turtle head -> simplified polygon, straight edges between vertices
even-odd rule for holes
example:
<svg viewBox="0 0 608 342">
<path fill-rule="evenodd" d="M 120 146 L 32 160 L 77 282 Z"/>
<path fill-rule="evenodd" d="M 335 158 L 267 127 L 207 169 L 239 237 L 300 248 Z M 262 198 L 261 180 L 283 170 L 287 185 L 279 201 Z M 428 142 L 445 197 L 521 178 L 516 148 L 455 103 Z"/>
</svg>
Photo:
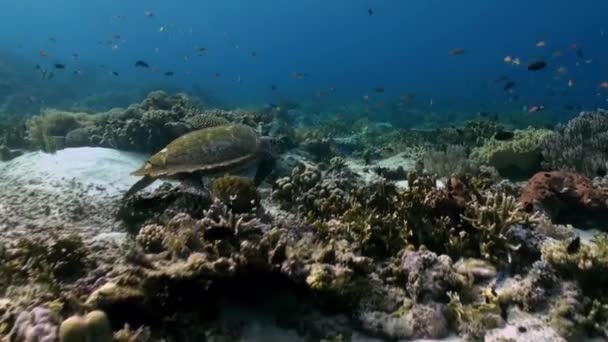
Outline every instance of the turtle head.
<svg viewBox="0 0 608 342">
<path fill-rule="evenodd" d="M 272 137 L 268 136 L 260 137 L 260 150 L 262 153 L 275 158 L 285 149 L 284 143 L 282 138 Z"/>
</svg>

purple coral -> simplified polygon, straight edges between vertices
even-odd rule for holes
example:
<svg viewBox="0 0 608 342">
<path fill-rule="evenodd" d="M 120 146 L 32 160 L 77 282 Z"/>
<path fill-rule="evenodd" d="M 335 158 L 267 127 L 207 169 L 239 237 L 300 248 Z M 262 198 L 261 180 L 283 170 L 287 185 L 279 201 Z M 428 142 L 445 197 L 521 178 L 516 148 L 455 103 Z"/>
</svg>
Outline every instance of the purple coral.
<svg viewBox="0 0 608 342">
<path fill-rule="evenodd" d="M 9 334 L 9 340 L 12 341 L 35 342 L 53 342 L 57 340 L 58 321 L 56 315 L 50 309 L 41 307 L 36 307 L 29 311 L 24 311 L 19 314 L 11 331 Z"/>
</svg>

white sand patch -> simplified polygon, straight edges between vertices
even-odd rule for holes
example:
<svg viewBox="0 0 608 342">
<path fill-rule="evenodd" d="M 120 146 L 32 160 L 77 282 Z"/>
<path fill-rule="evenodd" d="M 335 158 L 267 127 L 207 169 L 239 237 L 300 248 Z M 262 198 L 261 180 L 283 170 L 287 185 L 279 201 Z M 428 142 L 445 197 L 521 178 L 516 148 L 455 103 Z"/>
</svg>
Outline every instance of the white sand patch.
<svg viewBox="0 0 608 342">
<path fill-rule="evenodd" d="M 54 154 L 39 152 L 28 153 L 8 162 L 0 163 L 0 180 L 22 184 L 25 190 L 45 190 L 58 189 L 65 190 L 71 188 L 75 182 L 85 185 L 92 192 L 98 191 L 103 192 L 107 195 L 116 195 L 127 190 L 139 178 L 129 175 L 134 171 L 147 159 L 145 155 L 104 148 L 70 148 L 61 150 Z"/>
<path fill-rule="evenodd" d="M 50 155 L 40 152 L 28 153 L 8 162 L 0 162 L 0 234 L 3 239 L 13 240 L 25 236 L 29 237 L 36 236 L 44 237 L 50 234 L 78 234 L 90 239 L 121 240 L 121 235 L 103 235 L 117 230 L 120 225 L 116 222 L 114 213 L 122 195 L 139 178 L 129 175 L 145 161 L 146 157 L 142 155 L 103 148 L 69 148 Z"/>
</svg>

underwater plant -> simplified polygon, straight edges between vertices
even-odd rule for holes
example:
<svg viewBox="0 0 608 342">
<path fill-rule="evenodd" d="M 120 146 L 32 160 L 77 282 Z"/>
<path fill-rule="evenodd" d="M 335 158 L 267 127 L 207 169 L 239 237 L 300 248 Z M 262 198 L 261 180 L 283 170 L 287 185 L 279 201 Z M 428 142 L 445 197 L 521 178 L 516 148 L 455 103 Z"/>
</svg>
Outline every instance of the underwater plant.
<svg viewBox="0 0 608 342">
<path fill-rule="evenodd" d="M 565 125 L 558 125 L 554 133 L 548 136 L 542 144 L 542 152 L 544 159 L 544 167 L 550 170 L 560 170 L 578 172 L 590 177 L 603 176 L 608 173 L 608 111 L 600 109 L 592 112 L 583 112 Z"/>
</svg>

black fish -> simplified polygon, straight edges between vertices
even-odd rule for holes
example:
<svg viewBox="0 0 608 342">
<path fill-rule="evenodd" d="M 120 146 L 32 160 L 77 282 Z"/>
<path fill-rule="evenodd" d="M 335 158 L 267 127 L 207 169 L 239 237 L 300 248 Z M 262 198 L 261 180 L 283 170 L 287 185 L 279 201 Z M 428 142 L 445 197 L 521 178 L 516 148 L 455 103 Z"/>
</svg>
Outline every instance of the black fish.
<svg viewBox="0 0 608 342">
<path fill-rule="evenodd" d="M 256 57 L 257 55 L 258 54 L 254 51 L 255 52 L 251 52 L 251 56 L 253 57 Z"/>
<path fill-rule="evenodd" d="M 54 67 L 57 69 L 65 69 L 66 66 L 63 64 L 57 63 L 53 65 L 55 66 Z"/>
<path fill-rule="evenodd" d="M 368 15 L 371 16 L 375 13 L 374 12 L 373 9 L 369 8 L 368 11 Z"/>
<path fill-rule="evenodd" d="M 170 71 L 166 72 L 163 74 L 166 76 L 173 76 L 174 74 L 174 72 Z"/>
<path fill-rule="evenodd" d="M 584 55 L 582 50 L 581 49 L 577 49 L 579 50 L 576 50 L 576 55 L 580 58 L 584 58 Z"/>
<path fill-rule="evenodd" d="M 35 67 L 36 70 L 41 70 L 41 66 L 38 64 L 36 64 Z"/>
<path fill-rule="evenodd" d="M 384 92 L 384 88 L 382 87 L 375 87 L 377 88 L 373 88 L 373 92 L 374 91 L 378 93 L 382 93 Z"/>
<path fill-rule="evenodd" d="M 46 74 L 46 79 L 49 80 L 50 80 L 54 77 L 54 73 L 51 71 Z"/>
<path fill-rule="evenodd" d="M 515 82 L 511 81 L 510 81 L 504 85 L 503 90 L 506 91 L 510 90 L 511 89 L 515 86 Z"/>
<path fill-rule="evenodd" d="M 136 67 L 149 68 L 149 64 L 142 60 L 137 60 L 139 61 L 136 61 L 134 66 Z"/>
<path fill-rule="evenodd" d="M 496 78 L 494 82 L 497 83 L 501 82 L 505 82 L 509 80 L 509 78 L 508 77 L 504 75 L 500 75 L 500 76 Z"/>
<path fill-rule="evenodd" d="M 538 71 L 544 69 L 547 65 L 548 64 L 544 61 L 541 60 L 537 61 L 536 61 L 528 65 L 528 70 L 533 71 Z"/>
<path fill-rule="evenodd" d="M 276 85 L 271 85 L 271 90 L 276 91 L 278 88 Z"/>
<path fill-rule="evenodd" d="M 495 133 L 494 138 L 496 140 L 501 141 L 505 141 L 513 139 L 514 135 L 514 133 L 513 132 L 505 131 L 499 131 Z"/>
<path fill-rule="evenodd" d="M 114 72 L 113 70 L 112 75 L 116 76 L 119 76 L 119 73 L 115 71 Z"/>
</svg>

